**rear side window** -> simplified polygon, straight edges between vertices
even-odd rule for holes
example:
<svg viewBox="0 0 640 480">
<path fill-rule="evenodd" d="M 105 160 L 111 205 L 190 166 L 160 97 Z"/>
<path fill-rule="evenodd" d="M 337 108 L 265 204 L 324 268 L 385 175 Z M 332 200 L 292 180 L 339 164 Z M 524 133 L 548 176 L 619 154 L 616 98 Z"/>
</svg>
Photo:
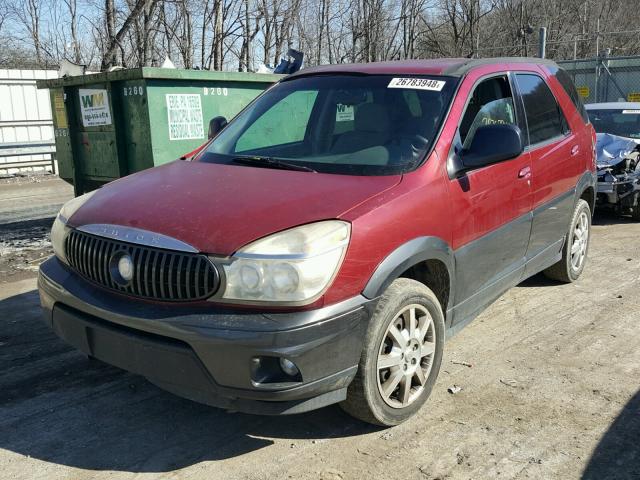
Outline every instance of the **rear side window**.
<svg viewBox="0 0 640 480">
<path fill-rule="evenodd" d="M 577 110 L 580 114 L 582 118 L 585 123 L 589 123 L 589 119 L 588 115 L 581 98 L 578 93 L 573 82 L 570 77 L 565 70 L 561 69 L 557 69 L 555 73 L 556 78 L 572 101 Z"/>
<path fill-rule="evenodd" d="M 533 74 L 517 74 L 516 76 L 519 90 L 522 96 L 525 110 L 529 134 L 529 143 L 533 145 L 564 135 L 568 130 L 566 121 L 551 91 L 542 78 Z"/>
</svg>

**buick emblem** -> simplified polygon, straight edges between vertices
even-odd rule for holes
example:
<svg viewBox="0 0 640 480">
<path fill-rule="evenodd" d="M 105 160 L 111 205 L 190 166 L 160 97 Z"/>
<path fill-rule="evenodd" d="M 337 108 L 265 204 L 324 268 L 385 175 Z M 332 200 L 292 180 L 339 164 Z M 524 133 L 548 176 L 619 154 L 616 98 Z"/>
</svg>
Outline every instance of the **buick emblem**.
<svg viewBox="0 0 640 480">
<path fill-rule="evenodd" d="M 134 265 L 131 257 L 128 252 L 120 251 L 113 254 L 110 261 L 110 272 L 113 279 L 116 283 L 122 286 L 126 285 L 133 279 L 134 273 Z"/>
<path fill-rule="evenodd" d="M 118 263 L 118 271 L 120 275 L 124 280 L 129 281 L 133 278 L 133 263 L 131 257 L 127 254 L 120 256 Z"/>
</svg>

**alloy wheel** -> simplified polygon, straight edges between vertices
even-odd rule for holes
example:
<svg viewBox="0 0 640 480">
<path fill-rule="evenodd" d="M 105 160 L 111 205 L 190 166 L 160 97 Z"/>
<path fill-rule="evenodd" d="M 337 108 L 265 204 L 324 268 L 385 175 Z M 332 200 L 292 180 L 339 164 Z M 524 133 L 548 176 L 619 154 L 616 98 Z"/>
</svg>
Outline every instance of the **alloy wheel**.
<svg viewBox="0 0 640 480">
<path fill-rule="evenodd" d="M 401 308 L 387 328 L 380 347 L 377 360 L 377 379 L 379 392 L 386 404 L 394 408 L 404 408 L 411 404 L 421 395 L 432 367 L 436 346 L 435 326 L 432 317 L 424 306 L 415 304 Z"/>
<path fill-rule="evenodd" d="M 579 270 L 585 258 L 588 244 L 589 234 L 589 219 L 586 212 L 582 211 L 580 214 L 575 225 L 571 250 L 571 265 L 574 270 Z"/>
</svg>

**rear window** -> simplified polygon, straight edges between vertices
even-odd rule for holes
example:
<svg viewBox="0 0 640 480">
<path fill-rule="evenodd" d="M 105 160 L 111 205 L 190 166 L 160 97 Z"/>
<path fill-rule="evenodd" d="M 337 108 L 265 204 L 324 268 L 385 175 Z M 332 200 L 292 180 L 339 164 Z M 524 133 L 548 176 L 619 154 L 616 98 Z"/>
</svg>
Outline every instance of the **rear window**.
<svg viewBox="0 0 640 480">
<path fill-rule="evenodd" d="M 580 114 L 582 118 L 585 123 L 589 123 L 590 120 L 581 98 L 578 93 L 573 82 L 570 77 L 565 70 L 561 69 L 557 69 L 554 75 L 572 101 L 575 107 Z"/>
<path fill-rule="evenodd" d="M 533 74 L 517 74 L 516 76 L 519 89 L 523 99 L 529 134 L 529 143 L 533 145 L 544 142 L 563 135 L 567 132 L 567 123 L 551 91 L 542 78 Z"/>
</svg>

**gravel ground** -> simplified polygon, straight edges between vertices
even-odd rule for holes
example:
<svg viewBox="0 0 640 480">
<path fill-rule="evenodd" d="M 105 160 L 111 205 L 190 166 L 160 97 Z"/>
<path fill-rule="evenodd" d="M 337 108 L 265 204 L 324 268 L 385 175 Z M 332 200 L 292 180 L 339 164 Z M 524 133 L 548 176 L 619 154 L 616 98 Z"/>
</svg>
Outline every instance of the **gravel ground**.
<svg viewBox="0 0 640 480">
<path fill-rule="evenodd" d="M 430 400 L 415 419 L 392 429 L 380 429 L 361 424 L 334 407 L 298 416 L 279 418 L 231 414 L 172 396 L 140 378 L 105 365 L 91 362 L 56 338 L 40 321 L 34 269 L 0 272 L 0 479 L 111 479 L 134 478 L 253 479 L 326 479 L 339 480 L 372 478 L 433 479 L 640 479 L 640 295 L 640 225 L 617 217 L 596 218 L 589 262 L 579 283 L 561 286 L 538 275 L 510 291 L 446 345 L 442 371 Z M 45 181 L 17 188 L 31 199 L 27 212 L 3 200 L 12 197 L 5 184 L 0 189 L 0 243 L 10 244 L 23 234 L 45 246 L 34 249 L 37 255 L 48 253 L 46 234 L 28 234 L 29 228 L 44 228 L 58 206 L 71 192 L 60 181 Z M 454 395 L 446 390 L 454 384 L 463 389 Z M 0 256 L 1 269 L 6 262 L 15 253 Z"/>
<path fill-rule="evenodd" d="M 49 232 L 55 216 L 64 202 L 73 197 L 73 188 L 57 177 L 40 175 L 35 176 L 0 179 L 0 286 L 5 283 L 33 277 L 37 271 L 39 264 L 51 254 Z"/>
</svg>

